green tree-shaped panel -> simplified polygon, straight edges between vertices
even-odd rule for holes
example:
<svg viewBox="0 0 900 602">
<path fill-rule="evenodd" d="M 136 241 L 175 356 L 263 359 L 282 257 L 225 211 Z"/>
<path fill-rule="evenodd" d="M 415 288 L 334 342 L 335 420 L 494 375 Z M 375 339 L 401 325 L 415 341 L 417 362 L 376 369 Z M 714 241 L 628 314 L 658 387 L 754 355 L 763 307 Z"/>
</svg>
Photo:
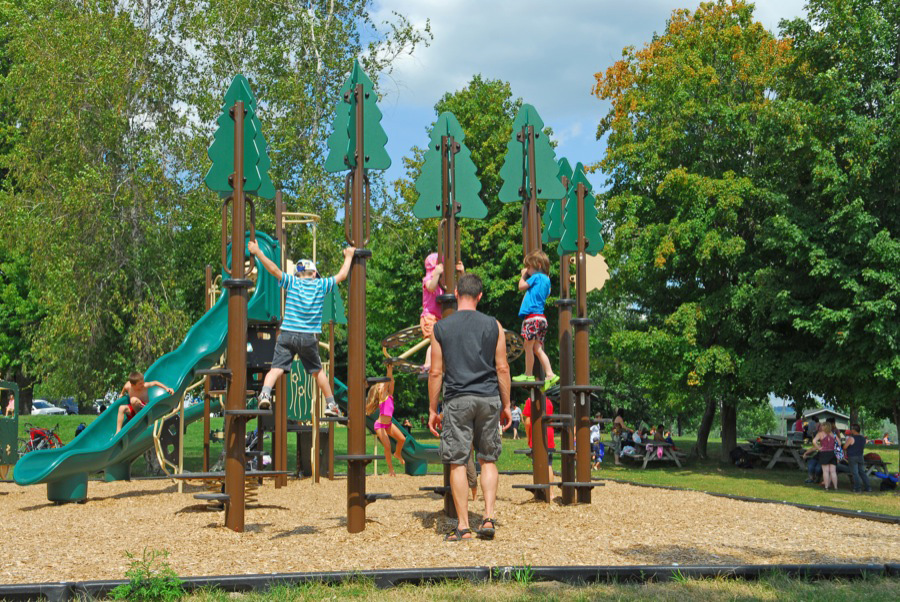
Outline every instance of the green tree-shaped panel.
<svg viewBox="0 0 900 602">
<path fill-rule="evenodd" d="M 345 313 L 343 301 L 338 287 L 334 286 L 325 298 L 323 310 L 323 315 L 322 319 L 323 323 L 328 323 L 333 322 L 337 324 L 347 324 L 347 320 Z"/>
<path fill-rule="evenodd" d="M 225 95 L 221 114 L 217 120 L 218 128 L 214 136 L 214 141 L 207 151 L 212 164 L 204 180 L 209 188 L 218 192 L 223 197 L 227 197 L 233 190 L 227 179 L 234 173 L 234 122 L 229 111 L 239 99 L 244 102 L 246 114 L 244 120 L 244 191 L 249 194 L 256 194 L 265 198 L 273 198 L 275 193 L 274 187 L 268 174 L 271 161 L 267 153 L 267 145 L 262 133 L 262 126 L 256 114 L 257 103 L 248 82 L 244 76 L 239 74 L 234 77 Z"/>
<path fill-rule="evenodd" d="M 537 187 L 537 199 L 557 199 L 562 197 L 566 192 L 557 177 L 559 169 L 553 148 L 547 135 L 543 132 L 544 124 L 534 107 L 524 103 L 514 119 L 512 135 L 507 145 L 507 153 L 500 174 L 503 184 L 498 194 L 500 201 L 506 203 L 527 200 L 530 179 L 534 177 Z M 528 125 L 533 126 L 535 135 L 534 147 L 535 163 L 535 174 L 527 174 L 527 138 L 517 141 L 517 135 Z"/>
<path fill-rule="evenodd" d="M 449 112 L 445 112 L 440 115 L 431 132 L 429 146 L 423 158 L 423 164 L 420 175 L 415 184 L 419 197 L 413 209 L 414 215 L 420 219 L 441 217 L 442 191 L 443 176 L 442 172 L 441 141 L 442 136 L 452 137 L 461 148 L 455 156 L 455 172 L 452 178 L 456 201 L 461 205 L 457 217 L 483 219 L 487 214 L 487 208 L 480 198 L 481 183 L 477 177 L 476 168 L 471 158 L 471 153 L 464 143 L 464 133 L 455 116 Z"/>
<path fill-rule="evenodd" d="M 542 233 L 542 243 L 548 243 L 560 240 L 562 233 L 561 225 L 562 219 L 561 204 L 561 199 L 552 199 L 547 203 L 544 215 L 544 229 Z M 573 173 L 571 166 L 566 158 L 562 158 L 558 161 L 559 169 L 557 176 L 561 184 L 564 177 L 568 180 L 571 180 Z"/>
<path fill-rule="evenodd" d="M 358 61 L 354 61 L 350 75 L 341 88 L 333 123 L 333 130 L 327 141 L 329 151 L 325 164 L 325 169 L 330 172 L 338 172 L 355 167 L 356 121 L 356 101 L 355 94 L 346 94 L 356 88 L 356 84 L 362 84 L 363 89 L 364 149 L 365 169 L 385 170 L 390 167 L 391 161 L 385 148 L 388 138 L 381 125 L 382 114 L 376 103 L 377 98 L 372 81 L 361 68 Z"/>
<path fill-rule="evenodd" d="M 571 178 L 562 225 L 562 232 L 557 252 L 562 255 L 578 252 L 578 202 L 577 187 L 580 182 L 585 187 L 584 208 L 586 252 L 591 255 L 595 255 L 603 250 L 604 242 L 601 231 L 601 223 L 598 218 L 598 211 L 595 205 L 595 198 L 591 191 L 591 186 L 584 173 L 583 165 L 578 163 Z"/>
</svg>

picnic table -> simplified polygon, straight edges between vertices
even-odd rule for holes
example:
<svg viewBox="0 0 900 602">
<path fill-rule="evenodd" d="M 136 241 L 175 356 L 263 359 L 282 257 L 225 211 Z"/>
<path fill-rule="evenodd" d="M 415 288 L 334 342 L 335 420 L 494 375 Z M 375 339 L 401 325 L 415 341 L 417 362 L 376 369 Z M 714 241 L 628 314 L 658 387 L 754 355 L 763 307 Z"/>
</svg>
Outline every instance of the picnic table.
<svg viewBox="0 0 900 602">
<path fill-rule="evenodd" d="M 673 445 L 664 441 L 643 441 L 633 446 L 643 446 L 645 450 L 643 455 L 639 454 L 632 456 L 636 459 L 643 460 L 642 469 L 645 469 L 648 463 L 654 461 L 669 460 L 674 462 L 679 468 L 682 466 L 677 454 L 674 449 Z M 663 449 L 662 457 L 658 456 L 657 448 Z"/>
<path fill-rule="evenodd" d="M 795 463 L 800 470 L 805 470 L 806 467 L 801 455 L 803 449 L 800 443 L 786 437 L 774 435 L 761 435 L 756 439 L 747 440 L 751 444 L 751 448 L 748 452 L 768 461 L 765 469 L 772 469 L 776 463 L 782 462 L 789 463 Z M 753 451 L 753 445 L 757 445 L 762 447 L 762 451 Z"/>
</svg>

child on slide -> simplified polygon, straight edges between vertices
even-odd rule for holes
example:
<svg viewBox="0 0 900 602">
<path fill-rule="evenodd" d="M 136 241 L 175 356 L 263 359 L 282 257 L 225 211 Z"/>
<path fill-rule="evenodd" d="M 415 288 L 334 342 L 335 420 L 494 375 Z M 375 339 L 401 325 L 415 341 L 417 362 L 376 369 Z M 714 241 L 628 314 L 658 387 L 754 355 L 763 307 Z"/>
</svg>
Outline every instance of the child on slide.
<svg viewBox="0 0 900 602">
<path fill-rule="evenodd" d="M 525 342 L 525 374 L 513 377 L 513 381 L 534 381 L 533 370 L 535 356 L 540 362 L 544 371 L 544 389 L 550 389 L 560 378 L 553 372 L 549 358 L 542 348 L 548 324 L 544 312 L 545 302 L 550 293 L 549 264 L 549 257 L 543 251 L 534 251 L 526 255 L 517 288 L 525 293 L 518 315 L 523 319 L 521 334 Z"/>
<path fill-rule="evenodd" d="M 433 326 L 442 316 L 442 308 L 437 298 L 445 292 L 439 283 L 444 270 L 443 263 L 438 263 L 439 257 L 437 253 L 430 253 L 424 261 L 425 273 L 422 282 L 422 304 L 423 308 L 420 317 L 420 326 L 423 338 L 430 339 L 433 331 Z M 429 372 L 431 361 L 431 350 L 430 345 L 426 352 L 426 358 L 423 367 L 424 372 Z M 461 261 L 457 261 L 456 269 L 460 273 L 464 272 L 464 267 Z"/>
<path fill-rule="evenodd" d="M 286 291 L 285 312 L 272 360 L 272 367 L 265 377 L 258 406 L 261 411 L 271 409 L 273 388 L 278 378 L 285 372 L 290 371 L 294 356 L 298 354 L 305 371 L 312 376 L 325 396 L 326 405 L 325 416 L 339 416 L 339 411 L 335 402 L 328 378 L 322 368 L 318 346 L 318 338 L 322 328 L 322 317 L 325 298 L 335 285 L 345 280 L 349 274 L 355 247 L 348 247 L 343 250 L 344 260 L 339 272 L 332 277 L 320 278 L 315 265 L 312 261 L 304 259 L 297 263 L 295 276 L 285 273 L 260 250 L 256 242 L 251 240 L 247 245 L 248 251 L 255 256 Z"/>
<path fill-rule="evenodd" d="M 366 415 L 371 414 L 377 408 L 379 412 L 379 416 L 374 425 L 376 436 L 384 449 L 386 461 L 388 465 L 390 475 L 395 476 L 392 460 L 390 438 L 394 438 L 397 442 L 396 450 L 393 455 L 401 464 L 405 464 L 401 454 L 406 438 L 393 422 L 394 405 L 393 394 L 394 386 L 393 373 L 393 366 L 389 363 L 387 371 L 388 382 L 376 383 L 369 389 L 366 408 Z"/>
<path fill-rule="evenodd" d="M 174 393 L 174 390 L 160 382 L 156 381 L 145 382 L 142 373 L 135 371 L 129 375 L 129 379 L 123 387 L 120 396 L 128 395 L 130 403 L 120 406 L 118 412 L 116 433 L 119 432 L 124 424 L 135 416 L 149 401 L 149 388 L 155 386 L 161 387 L 170 395 Z"/>
</svg>

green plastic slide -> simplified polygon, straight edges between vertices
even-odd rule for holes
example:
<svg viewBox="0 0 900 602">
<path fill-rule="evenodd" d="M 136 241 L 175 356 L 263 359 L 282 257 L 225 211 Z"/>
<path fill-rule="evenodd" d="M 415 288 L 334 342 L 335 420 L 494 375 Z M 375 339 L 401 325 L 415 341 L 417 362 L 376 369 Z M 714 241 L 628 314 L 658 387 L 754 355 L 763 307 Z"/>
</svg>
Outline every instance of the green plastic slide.
<svg viewBox="0 0 900 602">
<path fill-rule="evenodd" d="M 438 445 L 424 444 L 416 440 L 396 419 L 393 422 L 406 437 L 402 455 L 405 462 L 405 473 L 409 475 L 426 475 L 428 464 L 441 464 Z M 346 415 L 347 409 L 347 386 L 335 377 L 335 387 L 334 396 L 336 402 Z M 377 412 L 366 417 L 367 426 L 370 432 L 374 433 L 374 424 L 377 418 Z M 391 438 L 392 454 L 396 447 L 396 442 Z"/>
<path fill-rule="evenodd" d="M 22 457 L 14 468 L 14 480 L 21 485 L 47 483 L 49 500 L 57 502 L 79 501 L 86 498 L 88 475 L 103 470 L 107 481 L 129 479 L 131 463 L 153 445 L 152 424 L 172 411 L 189 385 L 195 380 L 195 371 L 212 368 L 225 351 L 228 315 L 227 292 L 189 331 L 181 345 L 175 350 L 164 355 L 151 365 L 145 374 L 146 381 L 159 381 L 176 390 L 171 396 L 157 386 L 150 390 L 149 403 L 116 434 L 118 408 L 129 401 L 124 397 L 117 400 L 73 441 L 59 449 L 34 451 Z M 248 303 L 248 320 L 252 322 L 268 322 L 280 319 L 280 294 L 277 282 L 260 266 L 255 290 Z M 266 234 L 257 231 L 256 240 L 266 256 L 277 262 L 281 256 L 278 243 Z M 203 416 L 201 411 L 191 409 L 191 417 Z"/>
</svg>

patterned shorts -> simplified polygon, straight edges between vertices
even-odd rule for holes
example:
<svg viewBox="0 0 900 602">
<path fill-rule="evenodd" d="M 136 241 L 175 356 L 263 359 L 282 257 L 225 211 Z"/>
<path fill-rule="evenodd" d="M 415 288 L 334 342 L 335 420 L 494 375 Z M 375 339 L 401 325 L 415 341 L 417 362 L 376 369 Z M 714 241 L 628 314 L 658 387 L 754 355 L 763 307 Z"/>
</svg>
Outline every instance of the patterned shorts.
<svg viewBox="0 0 900 602">
<path fill-rule="evenodd" d="M 521 335 L 525 341 L 535 340 L 543 344 L 548 325 L 546 318 L 542 316 L 528 317 L 522 323 Z"/>
</svg>

